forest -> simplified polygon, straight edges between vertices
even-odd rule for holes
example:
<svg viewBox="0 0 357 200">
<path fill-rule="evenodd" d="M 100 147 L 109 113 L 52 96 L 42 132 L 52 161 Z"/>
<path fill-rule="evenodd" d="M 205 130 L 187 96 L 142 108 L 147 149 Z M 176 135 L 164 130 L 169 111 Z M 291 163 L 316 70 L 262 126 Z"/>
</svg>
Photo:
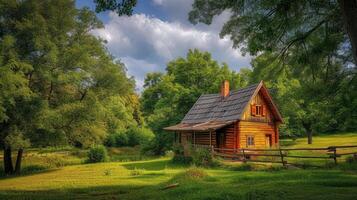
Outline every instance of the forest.
<svg viewBox="0 0 357 200">
<path fill-rule="evenodd" d="M 255 1 L 245 5 L 243 1 L 219 1 L 195 0 L 192 6 L 192 11 L 188 13 L 190 22 L 211 24 L 213 17 L 228 9 L 233 13 L 221 30 L 221 37 L 229 36 L 236 48 L 254 57 L 250 67 L 243 65 L 239 71 L 234 71 L 225 63 L 220 63 L 212 58 L 211 53 L 196 49 L 188 49 L 185 57 L 179 57 L 168 62 L 164 72 L 153 72 L 146 75 L 143 91 L 139 93 L 135 91 L 136 84 L 134 78 L 129 76 L 123 62 L 109 53 L 106 47 L 106 41 L 91 34 L 92 30 L 103 28 L 103 24 L 97 17 L 95 12 L 87 8 L 76 8 L 74 2 L 70 0 L 37 1 L 33 0 L 19 1 L 0 0 L 0 145 L 3 150 L 4 168 L 5 174 L 20 173 L 23 150 L 28 148 L 66 146 L 85 148 L 100 144 L 109 147 L 134 146 L 140 145 L 142 153 L 153 155 L 162 155 L 172 148 L 173 134 L 163 131 L 164 127 L 178 123 L 191 107 L 201 94 L 218 93 L 222 80 L 229 80 L 233 90 L 264 80 L 280 110 L 284 120 L 280 132 L 282 138 L 308 137 L 308 143 L 313 143 L 313 134 L 330 134 L 357 130 L 357 119 L 356 16 L 356 1 L 295 1 Z M 116 11 L 118 15 L 131 15 L 137 1 L 124 1 L 118 4 L 96 0 L 96 12 L 108 10 Z M 17 159 L 14 167 L 12 161 L 13 153 Z M 354 2 L 354 6 L 347 6 L 348 2 Z"/>
</svg>

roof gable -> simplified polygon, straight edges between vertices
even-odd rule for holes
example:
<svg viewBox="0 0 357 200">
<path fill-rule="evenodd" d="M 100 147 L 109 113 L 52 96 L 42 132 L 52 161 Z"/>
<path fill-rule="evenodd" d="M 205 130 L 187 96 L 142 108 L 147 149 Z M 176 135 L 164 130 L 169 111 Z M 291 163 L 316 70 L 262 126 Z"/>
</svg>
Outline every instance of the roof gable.
<svg viewBox="0 0 357 200">
<path fill-rule="evenodd" d="M 201 95 L 196 102 L 185 116 L 181 123 L 188 124 L 194 124 L 207 122 L 212 121 L 234 121 L 242 119 L 243 114 L 250 101 L 261 91 L 271 109 L 275 119 L 282 122 L 282 118 L 269 93 L 262 81 L 258 84 L 251 85 L 245 88 L 240 89 L 236 91 L 231 91 L 229 96 L 227 98 L 223 98 L 220 94 L 211 94 Z"/>
</svg>

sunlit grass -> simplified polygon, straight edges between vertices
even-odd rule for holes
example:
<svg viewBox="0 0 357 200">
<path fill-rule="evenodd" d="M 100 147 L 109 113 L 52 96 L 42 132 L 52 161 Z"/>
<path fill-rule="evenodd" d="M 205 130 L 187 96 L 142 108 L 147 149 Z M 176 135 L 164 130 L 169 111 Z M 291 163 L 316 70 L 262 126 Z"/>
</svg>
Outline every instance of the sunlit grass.
<svg viewBox="0 0 357 200">
<path fill-rule="evenodd" d="M 233 169 L 219 168 L 208 169 L 196 168 L 189 169 L 171 164 L 169 158 L 161 158 L 147 161 L 125 162 L 117 162 L 69 166 L 51 171 L 20 177 L 13 177 L 0 179 L 0 198 L 7 199 L 20 199 L 26 197 L 26 199 L 357 199 L 357 174 L 353 172 L 346 172 L 338 170 L 289 170 L 267 171 L 237 171 Z M 168 184 L 179 183 L 177 187 L 165 190 L 162 189 Z M 140 174 L 134 174 L 130 172 L 140 169 Z"/>
<path fill-rule="evenodd" d="M 290 139 L 284 139 L 280 141 L 282 146 L 287 146 L 290 148 L 296 148 L 315 147 L 313 148 L 322 147 L 334 146 L 353 145 L 357 145 L 357 133 L 340 133 L 342 134 L 321 135 L 313 136 L 313 143 L 311 144 L 307 144 L 307 138 L 298 138 L 294 141 Z"/>
<path fill-rule="evenodd" d="M 122 162 L 112 162 L 92 164 L 84 164 L 85 151 L 72 149 L 42 150 L 30 150 L 24 161 L 25 165 L 36 163 L 40 165 L 45 163 L 46 157 L 60 157 L 71 166 L 50 167 L 45 170 L 35 172 L 26 175 L 0 178 L 0 199 L 141 199 L 280 199 L 329 199 L 333 200 L 344 199 L 357 199 L 357 167 L 352 167 L 341 162 L 338 167 L 330 169 L 284 169 L 281 164 L 256 164 L 226 163 L 220 167 L 208 169 L 171 164 L 170 157 L 165 157 L 148 160 L 148 157 L 142 157 L 143 161 L 132 161 L 140 158 L 139 149 L 133 148 L 109 149 L 109 155 Z M 336 145 L 346 145 L 357 144 L 357 134 L 344 134 L 340 135 L 320 136 L 314 137 L 314 142 L 312 146 L 305 145 L 306 141 L 301 138 L 288 148 L 303 147 L 322 147 Z M 178 186 L 170 189 L 162 189 L 171 184 L 178 184 Z"/>
</svg>

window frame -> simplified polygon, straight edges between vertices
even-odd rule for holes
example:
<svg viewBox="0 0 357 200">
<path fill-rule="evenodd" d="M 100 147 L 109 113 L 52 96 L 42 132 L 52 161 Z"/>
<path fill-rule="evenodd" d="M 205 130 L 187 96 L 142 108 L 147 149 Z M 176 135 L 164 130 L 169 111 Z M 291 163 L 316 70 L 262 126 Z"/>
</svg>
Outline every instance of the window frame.
<svg viewBox="0 0 357 200">
<path fill-rule="evenodd" d="M 263 106 L 259 104 L 258 104 L 256 105 L 255 106 L 255 115 L 258 116 L 263 116 Z"/>
<path fill-rule="evenodd" d="M 246 147 L 254 147 L 255 145 L 255 139 L 254 135 L 247 135 L 246 138 Z"/>
</svg>

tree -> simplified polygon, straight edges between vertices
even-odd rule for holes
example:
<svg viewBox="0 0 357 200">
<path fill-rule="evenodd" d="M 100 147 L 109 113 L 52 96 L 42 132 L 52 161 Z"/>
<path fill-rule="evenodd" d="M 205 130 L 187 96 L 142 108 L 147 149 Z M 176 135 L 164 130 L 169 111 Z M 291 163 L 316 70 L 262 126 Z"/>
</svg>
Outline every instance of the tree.
<svg viewBox="0 0 357 200">
<path fill-rule="evenodd" d="M 94 2 L 96 5 L 96 12 L 102 12 L 108 10 L 112 11 L 116 11 L 116 12 L 119 16 L 124 15 L 132 15 L 133 9 L 133 7 L 135 7 L 137 3 L 137 0 L 94 0 Z"/>
<path fill-rule="evenodd" d="M 180 121 L 192 106 L 201 94 L 210 93 L 218 93 L 221 84 L 223 80 L 229 80 L 231 84 L 232 89 L 236 89 L 245 86 L 249 80 L 249 70 L 245 70 L 243 74 L 232 71 L 226 64 L 220 64 L 211 57 L 210 53 L 200 51 L 196 49 L 188 51 L 186 58 L 178 58 L 168 63 L 165 74 L 161 73 L 148 73 L 145 81 L 144 90 L 141 99 L 141 104 L 144 115 L 149 126 L 156 135 L 151 150 L 156 154 L 160 154 L 169 149 L 173 139 L 173 133 L 164 132 L 163 128 L 180 122 Z"/>
<path fill-rule="evenodd" d="M 214 16 L 221 14 L 224 10 L 229 10 L 231 14 L 230 18 L 223 27 L 221 33 L 221 37 L 229 35 L 234 44 L 234 47 L 242 47 L 243 50 L 252 54 L 256 54 L 261 51 L 268 51 L 279 52 L 283 57 L 289 55 L 289 51 L 291 47 L 298 47 L 303 51 L 304 42 L 309 38 L 319 33 L 322 29 L 326 29 L 326 34 L 333 36 L 341 35 L 341 39 L 338 44 L 329 51 L 343 50 L 349 52 L 353 55 L 355 66 L 357 62 L 357 54 L 356 50 L 357 46 L 357 16 L 357 2 L 354 0 L 314 1 L 302 0 L 304 1 L 287 1 L 283 0 L 273 1 L 267 1 L 263 0 L 255 1 L 246 1 L 242 0 L 236 1 L 225 0 L 221 1 L 201 0 L 194 0 L 193 9 L 189 14 L 189 18 L 192 23 L 202 22 L 207 24 L 211 23 Z M 353 61 L 348 58 L 349 53 L 345 53 L 345 57 L 346 61 Z M 350 44 L 350 48 L 343 48 L 346 44 Z M 342 32 L 341 27 L 346 27 Z M 326 38 L 320 37 L 320 41 Z"/>
<path fill-rule="evenodd" d="M 282 136 L 301 136 L 304 132 L 308 137 L 308 143 L 312 144 L 312 137 L 314 133 L 344 131 L 354 131 L 357 124 L 357 118 L 351 114 L 352 110 L 357 110 L 354 99 L 357 97 L 354 91 L 355 86 L 349 86 L 350 77 L 341 76 L 342 67 L 336 63 L 335 67 L 330 66 L 329 73 L 326 69 L 317 72 L 313 79 L 309 71 L 295 71 L 298 67 L 294 66 L 295 62 L 285 64 L 283 68 L 279 67 L 280 63 L 273 54 L 268 53 L 264 53 L 253 59 L 252 64 L 251 82 L 258 80 L 265 80 L 265 82 L 272 92 L 272 96 L 279 107 L 285 120 L 280 132 Z M 342 81 L 334 81 L 343 77 Z"/>
<path fill-rule="evenodd" d="M 134 92 L 134 82 L 132 78 L 127 78 L 125 66 L 120 62 L 116 61 L 107 51 L 102 40 L 90 34 L 91 30 L 102 27 L 102 23 L 97 19 L 94 13 L 87 8 L 76 9 L 73 1 L 69 0 L 37 1 L 33 0 L 19 1 L 12 1 L 0 0 L 0 134 L 0 145 L 4 150 L 4 169 L 6 174 L 20 173 L 21 159 L 23 150 L 30 145 L 34 146 L 39 145 L 43 146 L 68 144 L 85 147 L 97 143 L 102 143 L 114 124 L 119 127 L 126 124 L 141 123 L 141 114 L 138 110 L 138 99 Z M 11 155 L 12 150 L 17 150 L 17 159 L 15 170 L 12 164 Z M 118 107 L 127 109 L 118 112 Z"/>
<path fill-rule="evenodd" d="M 201 22 L 210 24 L 214 16 L 228 9 L 232 16 L 225 24 L 220 32 L 221 37 L 230 36 L 235 48 L 240 48 L 243 52 L 255 55 L 268 55 L 270 62 L 276 64 L 265 63 L 274 74 L 270 76 L 270 80 L 277 80 L 280 72 L 288 73 L 288 77 L 296 79 L 300 85 L 295 93 L 290 94 L 299 102 L 299 127 L 303 127 L 309 138 L 308 142 L 312 143 L 312 132 L 320 129 L 313 128 L 318 124 L 322 126 L 318 119 L 326 115 L 326 110 L 319 112 L 323 109 L 331 108 L 333 104 L 329 99 L 334 99 L 341 91 L 354 89 L 352 85 L 357 77 L 356 66 L 357 61 L 355 49 L 356 45 L 354 33 L 357 18 L 353 17 L 356 2 L 347 0 L 335 1 L 286 1 L 282 0 L 276 1 L 222 1 L 196 0 L 193 5 L 193 9 L 189 15 L 190 21 L 194 23 Z M 334 121 L 329 121 L 328 127 L 333 125 Z M 345 24 L 345 31 L 340 30 Z M 351 84 L 341 84 L 347 81 Z M 328 130 L 333 130 L 331 126 Z M 348 3 L 349 8 L 345 7 Z"/>
</svg>

